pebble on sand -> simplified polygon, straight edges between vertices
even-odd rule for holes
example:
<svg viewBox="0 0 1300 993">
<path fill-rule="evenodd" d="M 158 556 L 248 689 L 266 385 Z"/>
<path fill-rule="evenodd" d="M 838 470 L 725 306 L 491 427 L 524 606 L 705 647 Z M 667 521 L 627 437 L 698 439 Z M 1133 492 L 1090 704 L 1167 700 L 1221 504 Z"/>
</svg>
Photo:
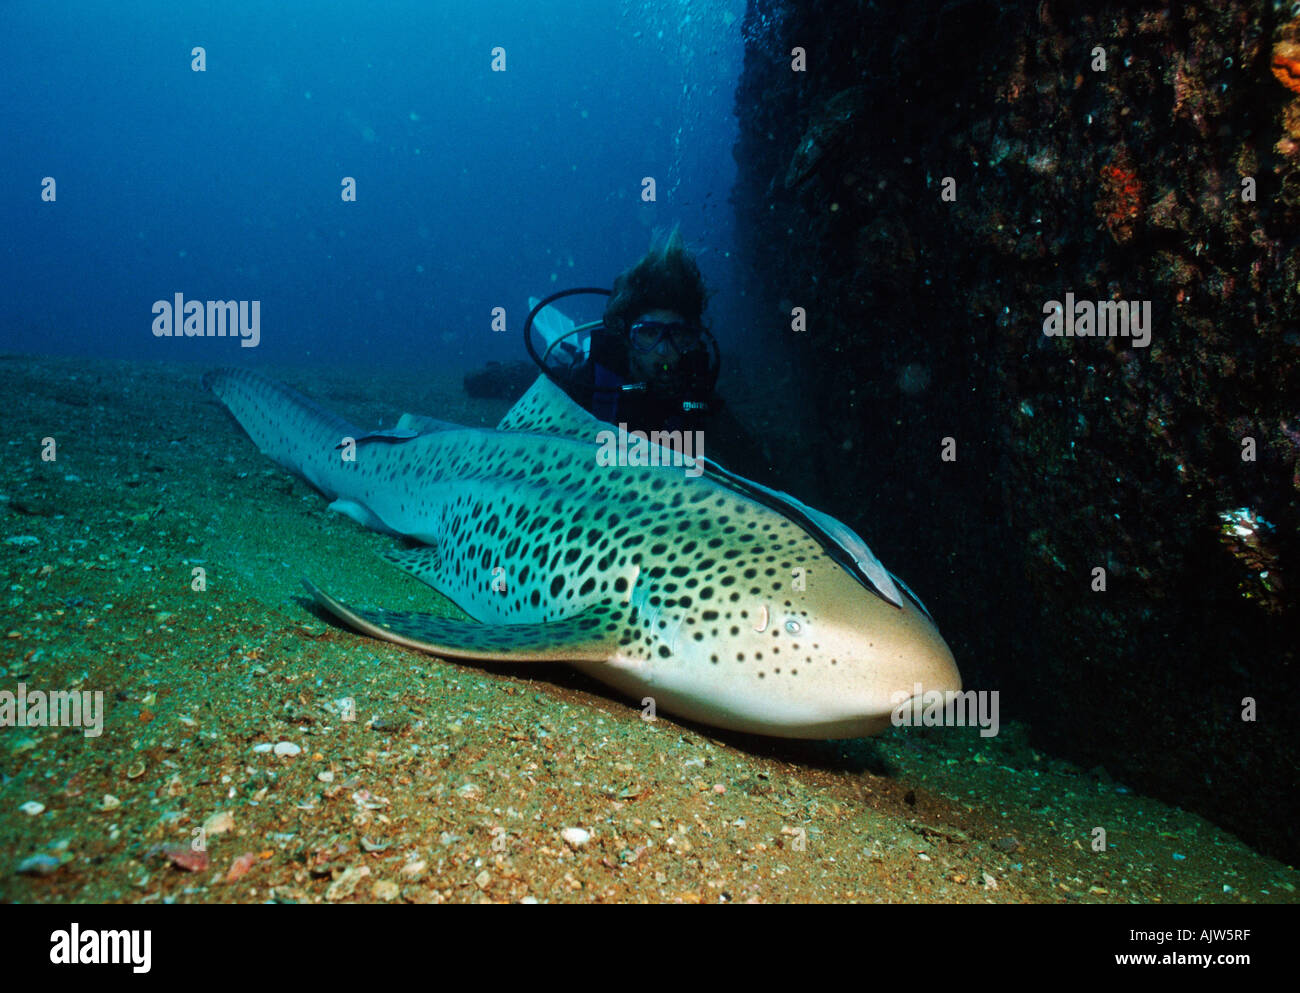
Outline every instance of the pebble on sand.
<svg viewBox="0 0 1300 993">
<path fill-rule="evenodd" d="M 589 832 L 584 829 L 577 827 L 570 827 L 565 829 L 560 833 L 565 842 L 575 849 L 580 848 L 589 841 L 591 836 Z"/>
<path fill-rule="evenodd" d="M 332 902 L 350 897 L 362 879 L 371 873 L 368 865 L 350 868 L 341 874 L 327 889 L 325 899 Z"/>
<path fill-rule="evenodd" d="M 211 815 L 204 821 L 203 828 L 206 835 L 219 835 L 227 833 L 234 829 L 235 823 L 233 815 L 230 811 L 220 811 Z"/>
<path fill-rule="evenodd" d="M 40 814 L 45 810 L 45 806 L 41 803 L 37 801 L 27 801 L 19 806 L 19 810 L 30 816 L 36 816 Z"/>
<path fill-rule="evenodd" d="M 21 861 L 16 868 L 17 874 L 33 876 L 48 876 L 54 873 L 61 865 L 60 860 L 48 854 L 36 854 Z"/>
<path fill-rule="evenodd" d="M 257 860 L 256 853 L 246 852 L 233 860 L 225 878 L 227 883 L 235 882 L 244 876 L 253 866 Z"/>
<path fill-rule="evenodd" d="M 187 845 L 165 847 L 163 852 L 173 865 L 190 872 L 198 872 L 208 870 L 210 863 L 210 859 L 207 851 L 196 851 Z"/>
<path fill-rule="evenodd" d="M 300 746 L 292 742 L 282 741 L 275 745 L 273 751 L 276 756 L 296 756 L 300 754 L 302 750 Z"/>
</svg>

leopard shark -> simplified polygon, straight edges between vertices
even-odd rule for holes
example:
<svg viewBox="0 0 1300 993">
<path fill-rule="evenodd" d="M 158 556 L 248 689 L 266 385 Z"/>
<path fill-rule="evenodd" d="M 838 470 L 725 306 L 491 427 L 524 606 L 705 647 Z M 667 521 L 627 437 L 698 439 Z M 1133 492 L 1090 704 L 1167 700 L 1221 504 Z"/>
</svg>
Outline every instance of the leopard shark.
<svg viewBox="0 0 1300 993">
<path fill-rule="evenodd" d="M 263 453 L 322 492 L 333 508 L 363 525 L 419 544 L 382 555 L 453 601 L 470 619 L 348 605 L 305 578 L 303 583 L 319 606 L 356 631 L 448 659 L 480 663 L 566 663 L 636 700 L 686 720 L 734 731 L 789 738 L 828 739 L 877 735 L 914 696 L 960 691 L 961 679 L 951 652 L 919 599 L 885 568 L 851 528 L 787 495 L 738 476 L 701 456 L 685 469 L 662 442 L 646 441 L 663 458 L 611 460 L 599 457 L 615 427 L 597 420 L 543 375 L 494 429 L 466 427 L 406 413 L 392 430 L 367 433 L 288 387 L 247 369 L 211 371 L 203 379 Z"/>
</svg>

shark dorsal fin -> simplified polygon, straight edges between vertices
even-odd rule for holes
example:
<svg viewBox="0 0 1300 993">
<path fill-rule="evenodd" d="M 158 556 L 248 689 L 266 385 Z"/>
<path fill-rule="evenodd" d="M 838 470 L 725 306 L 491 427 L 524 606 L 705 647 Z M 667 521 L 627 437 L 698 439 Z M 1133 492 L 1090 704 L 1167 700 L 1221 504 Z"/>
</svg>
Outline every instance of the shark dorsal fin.
<svg viewBox="0 0 1300 993">
<path fill-rule="evenodd" d="M 613 429 L 611 425 L 600 420 L 581 407 L 547 376 L 541 375 L 499 423 L 498 430 L 546 434 L 594 443 L 599 432 Z"/>
</svg>

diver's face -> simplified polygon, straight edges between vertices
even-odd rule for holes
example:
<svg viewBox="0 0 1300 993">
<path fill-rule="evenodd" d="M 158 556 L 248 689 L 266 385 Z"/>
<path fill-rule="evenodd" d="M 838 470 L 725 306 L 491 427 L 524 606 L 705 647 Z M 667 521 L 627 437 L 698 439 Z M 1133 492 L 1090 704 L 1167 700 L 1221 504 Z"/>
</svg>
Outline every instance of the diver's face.
<svg viewBox="0 0 1300 993">
<path fill-rule="evenodd" d="M 661 384 L 671 381 L 676 367 L 681 358 L 681 353 L 668 334 L 663 336 L 653 348 L 643 349 L 633 347 L 629 349 L 629 374 L 633 380 Z M 664 324 L 687 323 L 682 315 L 671 310 L 657 309 L 640 314 L 632 323 L 651 322 Z"/>
</svg>

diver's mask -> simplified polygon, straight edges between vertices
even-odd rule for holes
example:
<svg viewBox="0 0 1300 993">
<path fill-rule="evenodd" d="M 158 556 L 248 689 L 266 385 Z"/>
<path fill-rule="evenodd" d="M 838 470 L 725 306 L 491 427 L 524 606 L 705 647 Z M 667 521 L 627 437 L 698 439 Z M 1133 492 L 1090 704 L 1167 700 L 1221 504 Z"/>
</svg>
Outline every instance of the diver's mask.
<svg viewBox="0 0 1300 993">
<path fill-rule="evenodd" d="M 629 325 L 629 340 L 632 347 L 638 351 L 647 352 L 658 349 L 666 339 L 680 355 L 696 347 L 707 332 L 698 326 L 683 322 L 638 321 Z"/>
<path fill-rule="evenodd" d="M 698 409 L 711 392 L 716 381 L 719 362 L 717 342 L 707 330 L 697 325 L 680 322 L 636 321 L 628 327 L 629 348 L 637 355 L 637 365 L 642 370 L 651 369 L 644 388 L 670 400 L 684 402 L 684 409 Z"/>
<path fill-rule="evenodd" d="M 715 338 L 707 329 L 684 322 L 637 321 L 628 328 L 627 339 L 629 350 L 645 360 L 639 365 L 653 367 L 651 374 L 623 385 L 621 390 L 656 395 L 687 412 L 705 409 L 716 384 L 720 369 L 720 352 Z M 573 295 L 587 294 L 610 295 L 610 290 L 585 287 L 555 292 L 534 304 L 524 324 L 525 348 L 544 374 L 566 388 L 574 369 L 590 355 L 592 338 L 615 334 L 598 321 L 579 325 L 553 338 L 547 338 L 544 351 L 538 352 L 533 339 L 533 327 L 539 313 L 555 301 Z"/>
</svg>

